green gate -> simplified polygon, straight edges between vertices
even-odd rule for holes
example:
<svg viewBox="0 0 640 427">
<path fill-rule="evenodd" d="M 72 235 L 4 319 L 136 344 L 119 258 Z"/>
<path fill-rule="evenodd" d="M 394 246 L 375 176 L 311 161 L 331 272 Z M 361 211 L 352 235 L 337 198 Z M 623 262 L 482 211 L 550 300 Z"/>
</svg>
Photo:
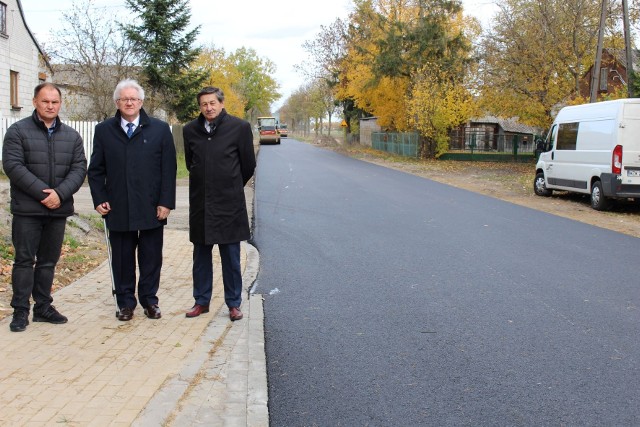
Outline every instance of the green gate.
<svg viewBox="0 0 640 427">
<path fill-rule="evenodd" d="M 396 154 L 407 157 L 418 157 L 418 149 L 419 137 L 417 133 L 397 133 L 375 132 L 371 134 L 372 140 L 372 148 Z"/>
</svg>

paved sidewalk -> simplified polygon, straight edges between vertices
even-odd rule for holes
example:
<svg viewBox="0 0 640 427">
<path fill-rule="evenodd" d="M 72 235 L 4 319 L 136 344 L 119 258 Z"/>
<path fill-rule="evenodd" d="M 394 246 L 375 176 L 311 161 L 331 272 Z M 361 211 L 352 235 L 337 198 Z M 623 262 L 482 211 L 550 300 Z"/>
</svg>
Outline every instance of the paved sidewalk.
<svg viewBox="0 0 640 427">
<path fill-rule="evenodd" d="M 185 318 L 185 312 L 193 305 L 191 271 L 192 246 L 184 226 L 165 229 L 164 261 L 159 296 L 163 317 L 158 320 L 146 319 L 141 307 L 137 307 L 132 322 L 121 322 L 116 319 L 109 268 L 106 262 L 81 279 L 55 293 L 54 304 L 70 321 L 63 325 L 31 322 L 25 332 L 15 333 L 9 331 L 10 316 L 0 321 L 0 425 L 27 426 L 187 426 L 201 424 L 211 426 L 268 426 L 266 368 L 264 346 L 262 296 L 245 293 L 242 308 L 244 319 L 231 323 L 224 303 L 219 258 L 214 248 L 214 292 L 210 313 L 191 319 Z M 251 286 L 258 272 L 258 253 L 250 244 L 242 243 L 242 265 L 245 288 Z M 247 198 L 251 202 L 252 194 L 249 188 Z M 78 198 L 87 197 L 82 189 Z"/>
</svg>

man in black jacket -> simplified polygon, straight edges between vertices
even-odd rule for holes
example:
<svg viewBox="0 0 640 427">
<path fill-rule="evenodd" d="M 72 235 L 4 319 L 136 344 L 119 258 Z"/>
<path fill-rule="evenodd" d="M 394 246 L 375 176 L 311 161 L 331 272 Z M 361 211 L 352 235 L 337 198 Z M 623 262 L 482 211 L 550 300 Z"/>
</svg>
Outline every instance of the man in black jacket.
<svg viewBox="0 0 640 427">
<path fill-rule="evenodd" d="M 16 332 L 24 331 L 29 323 L 30 297 L 34 300 L 33 321 L 60 324 L 67 322 L 67 318 L 58 312 L 52 304 L 53 300 L 51 293 L 55 267 L 60 257 L 67 217 L 74 213 L 73 195 L 82 186 L 86 173 L 87 164 L 81 136 L 72 128 L 62 123 L 58 116 L 62 100 L 60 89 L 52 83 L 42 83 L 35 88 L 33 102 L 35 109 L 30 117 L 18 121 L 7 130 L 3 144 L 2 159 L 4 171 L 9 178 L 11 188 L 12 240 L 15 251 L 15 257 L 12 272 L 12 287 L 13 293 L 11 304 L 14 310 L 10 330 Z"/>
<path fill-rule="evenodd" d="M 218 87 L 204 87 L 197 96 L 201 113 L 199 117 L 186 125 L 183 130 L 186 166 L 189 171 L 189 213 L 190 241 L 194 244 L 193 261 L 193 292 L 195 304 L 185 316 L 196 317 L 209 311 L 213 280 L 212 261 L 212 246 L 217 244 L 220 252 L 225 299 L 231 321 L 240 320 L 243 316 L 240 310 L 242 289 L 242 280 L 240 266 L 240 242 L 249 239 L 250 231 L 244 193 L 244 187 L 253 174 L 256 164 L 251 126 L 248 122 L 228 114 L 224 108 L 224 94 Z"/>
<path fill-rule="evenodd" d="M 162 263 L 163 232 L 170 210 L 175 208 L 176 196 L 176 152 L 169 124 L 148 116 L 142 107 L 144 98 L 144 90 L 136 81 L 128 79 L 120 82 L 114 92 L 114 100 L 118 110 L 115 116 L 100 123 L 95 128 L 94 145 L 88 172 L 89 184 L 94 205 L 97 212 L 105 217 L 112 249 L 112 265 L 116 297 L 119 308 L 118 320 L 131 321 L 136 305 L 136 249 L 139 266 L 138 300 L 148 318 L 158 320 L 161 316 L 157 294 L 159 286 Z"/>
</svg>

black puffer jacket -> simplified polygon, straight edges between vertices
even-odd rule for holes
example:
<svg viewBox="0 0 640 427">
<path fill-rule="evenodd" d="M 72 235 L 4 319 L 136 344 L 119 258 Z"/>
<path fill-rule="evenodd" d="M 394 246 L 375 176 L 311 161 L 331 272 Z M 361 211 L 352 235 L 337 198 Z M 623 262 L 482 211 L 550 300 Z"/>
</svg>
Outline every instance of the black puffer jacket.
<svg viewBox="0 0 640 427">
<path fill-rule="evenodd" d="M 67 217 L 74 213 L 73 196 L 81 187 L 86 176 L 87 164 L 81 136 L 72 128 L 64 124 L 57 118 L 54 133 L 49 137 L 47 128 L 34 111 L 31 117 L 24 118 L 10 126 L 5 135 L 2 152 L 3 169 L 10 180 L 11 188 L 11 211 L 14 215 Z M 61 200 L 61 205 L 58 209 L 50 210 L 40 202 L 48 196 L 43 189 L 54 189 Z"/>
</svg>

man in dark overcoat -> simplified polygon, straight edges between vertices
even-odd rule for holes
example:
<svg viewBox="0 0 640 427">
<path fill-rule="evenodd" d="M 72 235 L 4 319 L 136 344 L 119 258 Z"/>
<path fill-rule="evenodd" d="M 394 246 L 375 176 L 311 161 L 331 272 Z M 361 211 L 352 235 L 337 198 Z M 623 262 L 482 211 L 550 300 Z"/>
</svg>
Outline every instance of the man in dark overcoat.
<svg viewBox="0 0 640 427">
<path fill-rule="evenodd" d="M 93 150 L 88 171 L 88 178 L 95 210 L 105 218 L 112 250 L 112 266 L 119 320 L 126 321 L 131 320 L 136 304 L 136 249 L 140 275 L 138 283 L 138 300 L 148 318 L 157 319 L 161 317 L 157 294 L 159 286 L 162 263 L 163 232 L 170 210 L 175 209 L 176 195 L 176 151 L 169 125 L 163 121 L 148 116 L 142 107 L 144 98 L 144 90 L 136 81 L 128 79 L 120 82 L 114 92 L 114 100 L 118 109 L 115 116 L 98 124 L 95 129 Z"/>
<path fill-rule="evenodd" d="M 198 118 L 187 124 L 183 130 L 186 166 L 189 172 L 189 213 L 190 241 L 194 244 L 193 259 L 193 295 L 196 303 L 185 316 L 195 317 L 208 312 L 212 293 L 213 280 L 212 249 L 217 243 L 221 259 L 225 302 L 229 310 L 230 319 L 234 321 L 242 318 L 240 307 L 242 300 L 242 278 L 240 266 L 240 242 L 250 238 L 250 230 L 244 192 L 244 187 L 252 176 L 256 165 L 251 125 L 244 120 L 228 114 L 224 108 L 224 93 L 217 87 L 206 87 L 196 96 L 201 112 Z"/>
</svg>

